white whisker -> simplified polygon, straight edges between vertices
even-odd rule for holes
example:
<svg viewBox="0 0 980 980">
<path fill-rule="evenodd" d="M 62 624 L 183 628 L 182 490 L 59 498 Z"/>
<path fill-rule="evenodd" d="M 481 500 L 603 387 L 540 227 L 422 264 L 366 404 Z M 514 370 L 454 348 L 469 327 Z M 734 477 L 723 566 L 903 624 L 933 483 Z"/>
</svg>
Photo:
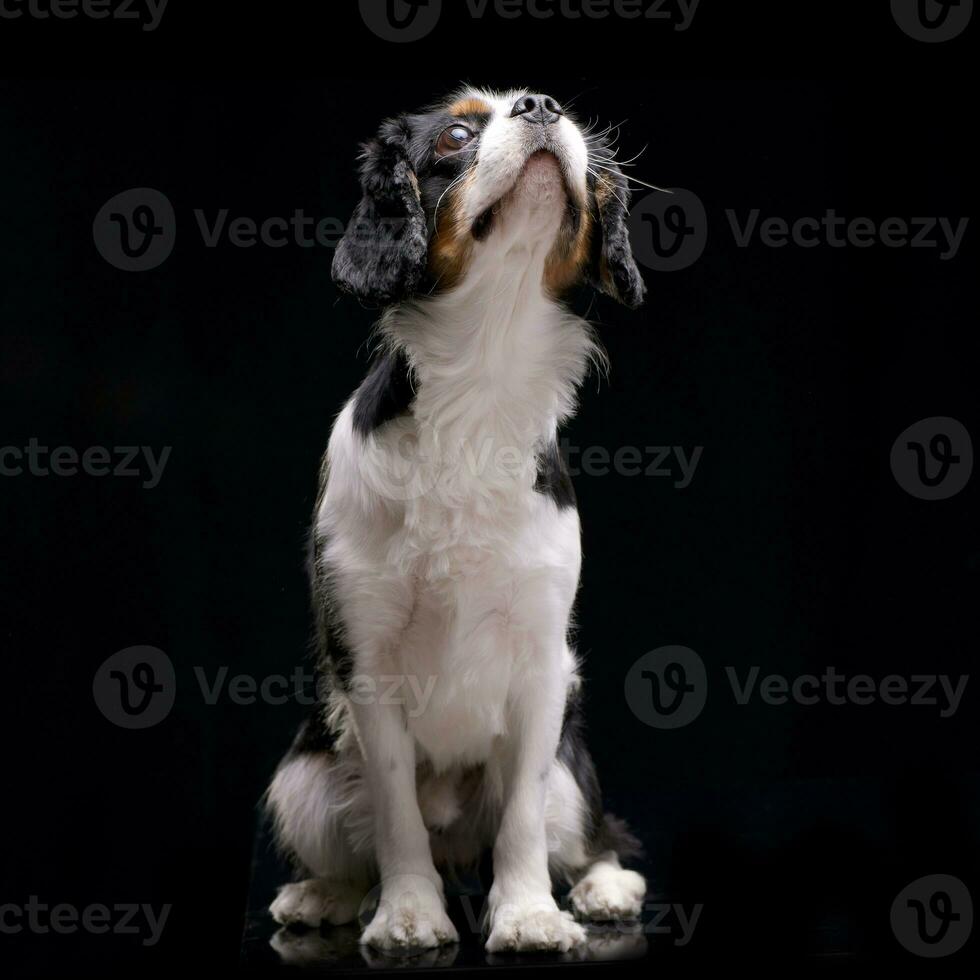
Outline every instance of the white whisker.
<svg viewBox="0 0 980 980">
<path fill-rule="evenodd" d="M 673 193 L 671 190 L 648 183 L 630 175 L 622 174 L 623 179 L 625 180 L 647 188 L 665 193 Z M 606 167 L 601 164 L 591 161 L 592 165 L 604 171 L 615 174 L 618 172 L 611 167 Z"/>
</svg>

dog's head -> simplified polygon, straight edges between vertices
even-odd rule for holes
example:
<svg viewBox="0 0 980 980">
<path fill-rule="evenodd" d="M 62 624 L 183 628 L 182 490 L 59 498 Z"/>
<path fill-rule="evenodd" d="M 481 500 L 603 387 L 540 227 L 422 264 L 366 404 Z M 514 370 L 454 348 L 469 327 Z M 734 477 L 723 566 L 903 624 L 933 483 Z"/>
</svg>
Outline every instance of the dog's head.
<svg viewBox="0 0 980 980">
<path fill-rule="evenodd" d="M 365 300 L 389 305 L 424 292 L 442 292 L 462 282 L 483 249 L 521 247 L 544 254 L 543 287 L 556 298 L 583 280 L 632 308 L 642 303 L 646 288 L 632 256 L 626 222 L 630 195 L 627 182 L 602 137 L 588 137 L 552 97 L 522 91 L 501 94 L 469 89 L 426 111 L 389 119 L 363 148 L 360 172 L 363 196 L 334 257 L 332 273 L 339 286 Z"/>
</svg>

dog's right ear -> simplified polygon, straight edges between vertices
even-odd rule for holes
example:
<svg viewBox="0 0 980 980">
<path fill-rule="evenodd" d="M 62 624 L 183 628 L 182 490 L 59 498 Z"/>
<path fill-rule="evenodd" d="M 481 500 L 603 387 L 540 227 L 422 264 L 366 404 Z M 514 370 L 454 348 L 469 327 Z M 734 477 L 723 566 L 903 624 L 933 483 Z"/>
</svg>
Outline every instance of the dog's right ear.
<svg viewBox="0 0 980 980">
<path fill-rule="evenodd" d="M 419 185 L 410 160 L 411 133 L 406 116 L 385 121 L 375 138 L 364 144 L 361 155 L 360 177 L 363 195 L 337 248 L 332 265 L 332 278 L 337 285 L 361 299 L 374 303 L 389 304 L 412 296 L 426 271 L 428 249 L 426 220 L 420 200 Z"/>
<path fill-rule="evenodd" d="M 595 288 L 634 310 L 643 303 L 646 293 L 646 286 L 632 253 L 628 227 L 629 208 L 631 194 L 628 182 L 619 166 L 611 160 L 605 162 L 599 179 L 593 179 L 593 192 L 600 233 L 596 241 L 590 278 Z"/>
</svg>

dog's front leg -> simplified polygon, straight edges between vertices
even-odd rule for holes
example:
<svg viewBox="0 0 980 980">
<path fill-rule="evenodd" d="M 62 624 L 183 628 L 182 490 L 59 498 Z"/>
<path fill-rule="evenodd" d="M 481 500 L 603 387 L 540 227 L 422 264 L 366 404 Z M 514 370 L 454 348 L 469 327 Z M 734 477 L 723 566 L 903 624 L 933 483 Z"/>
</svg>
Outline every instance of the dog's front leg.
<svg viewBox="0 0 980 980">
<path fill-rule="evenodd" d="M 585 941 L 586 934 L 570 913 L 561 911 L 553 898 L 545 826 L 545 806 L 549 780 L 558 747 L 566 695 L 566 680 L 562 667 L 565 640 L 563 633 L 546 649 L 539 649 L 512 692 L 510 720 L 500 759 L 503 779 L 503 812 L 493 852 L 494 879 L 489 898 L 490 932 L 486 947 L 489 952 L 536 950 L 567 950 Z"/>
<path fill-rule="evenodd" d="M 458 935 L 445 910 L 443 884 L 432 860 L 428 834 L 422 819 L 416 793 L 416 765 L 414 741 L 406 726 L 402 705 L 375 702 L 351 706 L 365 761 L 365 774 L 373 805 L 376 855 L 381 881 L 379 903 L 373 919 L 362 934 L 361 942 L 381 950 L 392 950 L 421 947 L 430 948 L 459 941 Z"/>
</svg>

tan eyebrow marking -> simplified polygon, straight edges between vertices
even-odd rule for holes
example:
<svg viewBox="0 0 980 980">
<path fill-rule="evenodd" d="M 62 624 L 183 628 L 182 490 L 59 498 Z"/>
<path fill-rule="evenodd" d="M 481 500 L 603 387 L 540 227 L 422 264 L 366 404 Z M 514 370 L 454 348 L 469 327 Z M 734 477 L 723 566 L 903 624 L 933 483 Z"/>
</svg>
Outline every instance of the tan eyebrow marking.
<svg viewBox="0 0 980 980">
<path fill-rule="evenodd" d="M 492 114 L 492 107 L 486 102 L 481 99 L 474 97 L 467 97 L 457 101 L 449 107 L 449 112 L 455 116 L 480 115 L 488 115 Z"/>
</svg>

